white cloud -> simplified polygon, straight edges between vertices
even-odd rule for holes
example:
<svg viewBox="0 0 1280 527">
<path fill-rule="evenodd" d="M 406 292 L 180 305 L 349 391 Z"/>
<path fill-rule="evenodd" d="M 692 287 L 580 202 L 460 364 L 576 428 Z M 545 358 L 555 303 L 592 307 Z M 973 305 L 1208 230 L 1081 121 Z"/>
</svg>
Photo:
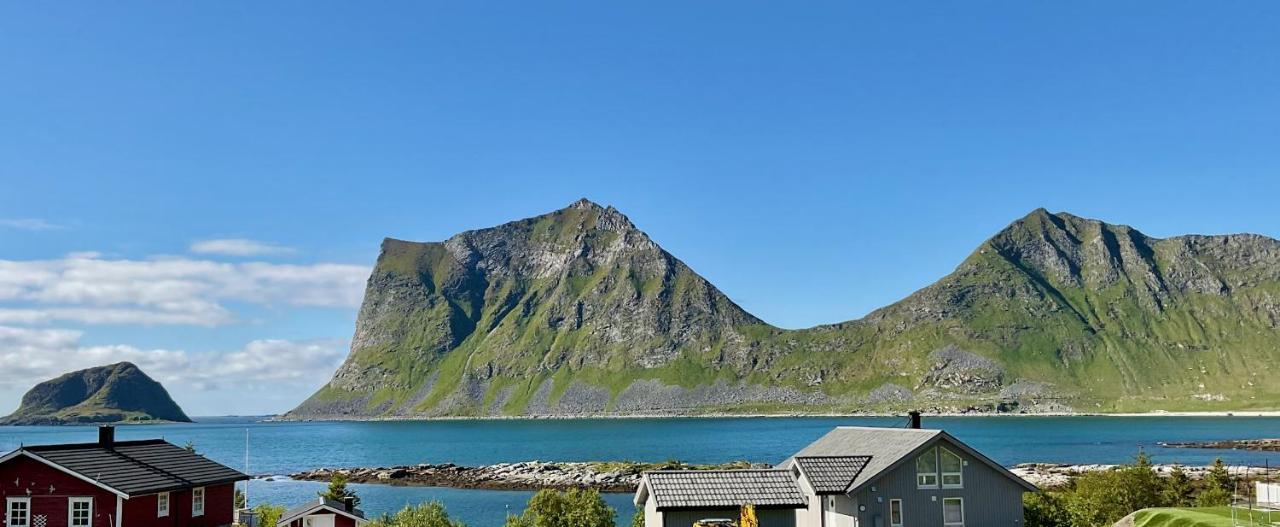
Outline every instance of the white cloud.
<svg viewBox="0 0 1280 527">
<path fill-rule="evenodd" d="M 52 223 L 44 219 L 32 218 L 19 218 L 15 219 L 0 219 L 0 227 L 32 231 L 44 231 L 65 229 L 65 226 Z"/>
<path fill-rule="evenodd" d="M 214 239 L 197 241 L 191 244 L 190 251 L 194 253 L 231 256 L 256 256 L 290 254 L 296 252 L 293 248 L 247 239 L 233 238 L 235 239 Z"/>
<path fill-rule="evenodd" d="M 243 302 L 267 306 L 355 307 L 359 305 L 369 268 L 363 266 L 327 263 L 292 265 L 257 262 L 231 263 L 185 258 L 138 260 L 108 259 L 97 253 L 75 253 L 61 259 L 25 261 L 0 260 L 0 302 L 22 305 L 0 306 L 0 323 L 19 324 L 45 324 L 62 321 L 96 324 L 172 324 L 213 326 L 230 322 L 235 318 L 224 302 Z"/>
<path fill-rule="evenodd" d="M 40 329 L 0 326 L 0 387 L 17 387 L 25 389 L 37 383 L 71 371 L 124 361 L 132 362 L 173 392 L 206 391 L 224 389 L 277 389 L 289 385 L 312 387 L 327 380 L 345 356 L 345 342 L 340 339 L 322 339 L 295 341 L 274 339 L 251 341 L 242 348 L 234 351 L 196 353 L 179 350 L 142 349 L 127 345 L 85 346 L 80 344 L 81 332 L 67 329 Z M 300 392 L 299 400 L 307 394 Z"/>
</svg>

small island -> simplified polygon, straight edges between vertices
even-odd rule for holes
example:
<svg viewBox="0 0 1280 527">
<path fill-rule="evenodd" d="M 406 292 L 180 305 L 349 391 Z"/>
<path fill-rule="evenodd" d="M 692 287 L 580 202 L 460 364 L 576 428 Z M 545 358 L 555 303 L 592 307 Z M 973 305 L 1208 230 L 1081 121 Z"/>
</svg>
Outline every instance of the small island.
<svg viewBox="0 0 1280 527">
<path fill-rule="evenodd" d="M 1223 449 L 1234 450 L 1271 451 L 1280 451 L 1280 438 L 1264 438 L 1259 439 L 1218 440 L 1210 441 L 1178 442 L 1165 442 L 1159 443 L 1162 447 L 1173 448 Z"/>
<path fill-rule="evenodd" d="M 191 422 L 190 418 L 173 400 L 163 386 L 129 361 L 75 371 L 38 384 L 25 394 L 17 411 L 0 420 L 0 425 L 62 425 L 116 423 Z"/>
</svg>

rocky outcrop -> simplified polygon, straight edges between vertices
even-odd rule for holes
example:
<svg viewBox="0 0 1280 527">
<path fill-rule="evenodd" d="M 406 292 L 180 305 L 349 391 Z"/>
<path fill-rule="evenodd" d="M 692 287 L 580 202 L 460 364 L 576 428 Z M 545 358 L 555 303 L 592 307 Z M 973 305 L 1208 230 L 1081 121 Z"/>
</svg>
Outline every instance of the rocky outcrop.
<svg viewBox="0 0 1280 527">
<path fill-rule="evenodd" d="M 25 394 L 18 410 L 0 421 L 4 425 L 46 425 L 157 421 L 190 422 L 190 419 L 172 399 L 164 388 L 131 363 L 124 362 L 72 372 L 39 384 Z"/>
<path fill-rule="evenodd" d="M 451 463 L 369 468 L 329 469 L 325 468 L 291 474 L 290 479 L 312 481 L 329 481 L 336 473 L 345 476 L 349 482 L 413 486 L 427 486 L 499 490 L 526 490 L 579 488 L 594 489 L 604 492 L 634 492 L 642 473 L 649 470 L 696 470 L 762 468 L 766 466 L 744 462 L 696 466 L 677 462 L 658 464 L 623 462 L 557 462 L 528 461 L 474 467 L 460 466 Z"/>
<path fill-rule="evenodd" d="M 460 233 L 442 242 L 385 241 L 367 287 L 348 358 L 327 385 L 284 417 L 291 419 L 343 419 L 505 415 L 548 416 L 868 412 L 923 408 L 1028 412 L 1061 411 L 1230 410 L 1237 406 L 1280 406 L 1280 392 L 1264 389 L 1280 338 L 1280 241 L 1256 235 L 1149 237 L 1133 228 L 1040 209 L 1014 222 L 983 243 L 947 277 L 859 320 L 801 330 L 779 330 L 754 317 L 651 239 L 616 209 L 581 200 L 562 210 L 490 228 Z"/>
<path fill-rule="evenodd" d="M 1264 439 L 1219 440 L 1211 441 L 1185 442 L 1161 442 L 1161 446 L 1169 448 L 1191 448 L 1214 449 L 1241 450 L 1266 451 L 1280 452 L 1280 439 L 1269 438 Z"/>
<path fill-rule="evenodd" d="M 1086 473 L 1113 470 L 1121 465 L 1092 464 L 1024 463 L 1014 466 L 1010 471 L 1027 481 L 1042 489 L 1052 489 L 1065 487 L 1074 479 Z M 1280 474 L 1280 468 L 1272 468 L 1248 466 L 1227 466 L 1232 476 L 1251 480 L 1258 479 L 1273 478 Z M 1197 480 L 1202 479 L 1211 467 L 1205 466 L 1195 466 L 1161 464 L 1152 466 L 1156 473 L 1165 478 L 1177 468 L 1181 468 L 1190 479 Z"/>
</svg>

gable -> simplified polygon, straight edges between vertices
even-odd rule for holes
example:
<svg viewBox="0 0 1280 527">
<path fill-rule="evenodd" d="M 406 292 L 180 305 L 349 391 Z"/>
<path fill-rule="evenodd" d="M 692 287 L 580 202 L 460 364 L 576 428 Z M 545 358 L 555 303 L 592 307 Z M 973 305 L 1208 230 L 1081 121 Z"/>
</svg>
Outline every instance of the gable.
<svg viewBox="0 0 1280 527">
<path fill-rule="evenodd" d="M 1038 488 L 1014 474 L 1004 467 L 945 432 L 941 432 L 934 438 L 918 446 L 878 472 L 865 478 L 861 477 L 846 490 L 851 494 L 861 491 L 890 473 L 914 480 L 916 473 L 916 459 L 937 447 L 943 447 L 960 456 L 965 463 L 966 473 L 975 470 L 987 471 L 1000 478 L 1008 480 L 1010 484 L 1022 487 L 1025 491 L 1036 492 Z"/>
<path fill-rule="evenodd" d="M 118 489 L 117 489 L 59 465 L 32 453 L 21 450 L 16 450 L 0 458 L 0 469 L 25 462 L 38 468 L 43 468 L 51 472 L 55 472 L 66 477 L 70 477 L 126 499 L 130 496 Z M 32 469 L 24 466 L 21 472 L 28 472 Z"/>
</svg>

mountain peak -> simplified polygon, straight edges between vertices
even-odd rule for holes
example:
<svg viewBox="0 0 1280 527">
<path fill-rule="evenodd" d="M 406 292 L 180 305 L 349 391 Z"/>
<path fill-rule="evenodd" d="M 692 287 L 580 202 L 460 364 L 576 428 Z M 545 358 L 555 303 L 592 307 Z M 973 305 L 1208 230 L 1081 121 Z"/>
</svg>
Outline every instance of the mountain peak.
<svg viewBox="0 0 1280 527">
<path fill-rule="evenodd" d="M 603 210 L 606 208 L 596 203 L 585 197 L 583 197 L 569 205 L 567 208 L 572 209 L 594 209 Z"/>
<path fill-rule="evenodd" d="M 191 421 L 159 383 L 149 377 L 130 361 L 70 372 L 37 385 L 23 396 L 20 408 L 11 415 L 1 420 L 0 424 L 64 424 L 133 421 L 163 421 L 186 422 Z"/>
</svg>

